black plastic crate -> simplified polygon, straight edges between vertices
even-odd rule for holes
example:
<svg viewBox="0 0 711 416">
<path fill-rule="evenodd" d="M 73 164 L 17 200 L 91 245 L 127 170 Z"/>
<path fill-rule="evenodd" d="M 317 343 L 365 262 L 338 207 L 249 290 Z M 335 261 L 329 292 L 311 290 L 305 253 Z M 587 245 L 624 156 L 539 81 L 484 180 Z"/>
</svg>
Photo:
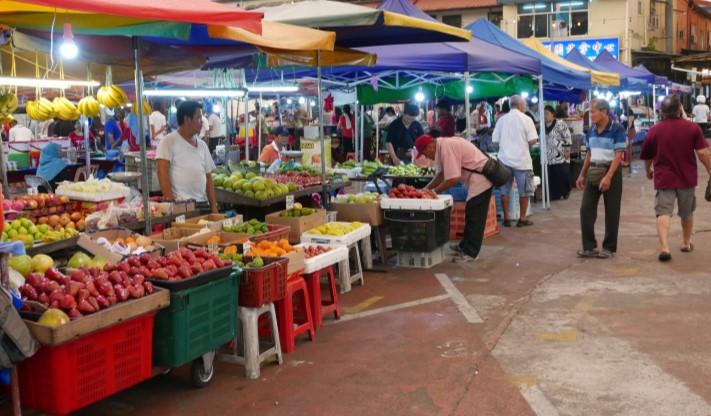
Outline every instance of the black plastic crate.
<svg viewBox="0 0 711 416">
<path fill-rule="evenodd" d="M 388 210 L 384 210 L 384 218 L 389 226 L 391 235 L 393 249 L 398 251 L 411 252 L 429 252 L 445 244 L 449 241 L 451 206 L 443 210 L 430 211 Z"/>
</svg>

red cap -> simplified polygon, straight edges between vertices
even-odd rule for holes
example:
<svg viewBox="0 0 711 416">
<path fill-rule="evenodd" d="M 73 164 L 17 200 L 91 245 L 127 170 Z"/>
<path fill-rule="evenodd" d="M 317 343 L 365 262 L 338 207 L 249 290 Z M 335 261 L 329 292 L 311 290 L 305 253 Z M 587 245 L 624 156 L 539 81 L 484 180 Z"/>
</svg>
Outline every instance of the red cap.
<svg viewBox="0 0 711 416">
<path fill-rule="evenodd" d="M 434 139 L 429 135 L 421 135 L 415 142 L 415 147 L 418 153 L 418 154 L 422 154 L 426 148 L 429 144 L 434 142 Z"/>
</svg>

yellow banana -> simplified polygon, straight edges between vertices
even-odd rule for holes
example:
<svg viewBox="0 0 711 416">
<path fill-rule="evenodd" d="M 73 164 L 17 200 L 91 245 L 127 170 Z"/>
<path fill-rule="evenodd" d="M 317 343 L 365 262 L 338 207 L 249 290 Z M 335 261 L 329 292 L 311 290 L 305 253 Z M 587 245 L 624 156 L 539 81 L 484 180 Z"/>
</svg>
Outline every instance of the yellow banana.
<svg viewBox="0 0 711 416">
<path fill-rule="evenodd" d="M 144 98 L 143 103 L 143 114 L 146 115 L 150 115 L 152 112 L 152 108 L 148 100 Z M 135 110 L 137 107 L 137 102 L 133 102 L 133 107 L 132 107 L 137 114 L 137 110 Z"/>
<path fill-rule="evenodd" d="M 80 100 L 78 109 L 80 113 L 88 117 L 95 117 L 99 115 L 100 106 L 98 102 L 95 98 L 91 96 L 86 96 Z"/>
<path fill-rule="evenodd" d="M 111 84 L 111 89 L 113 93 L 114 98 L 117 100 L 118 104 L 122 106 L 128 103 L 129 102 L 128 97 L 124 90 L 114 83 L 112 86 Z"/>
</svg>

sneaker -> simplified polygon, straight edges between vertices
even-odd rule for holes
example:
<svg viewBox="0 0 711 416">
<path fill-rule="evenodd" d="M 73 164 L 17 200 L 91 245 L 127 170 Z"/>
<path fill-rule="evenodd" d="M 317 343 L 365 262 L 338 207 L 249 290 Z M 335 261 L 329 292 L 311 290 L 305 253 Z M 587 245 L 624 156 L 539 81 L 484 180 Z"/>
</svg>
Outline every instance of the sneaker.
<svg viewBox="0 0 711 416">
<path fill-rule="evenodd" d="M 455 263 L 469 263 L 473 262 L 477 259 L 461 252 L 460 253 L 452 258 L 452 262 Z"/>
<path fill-rule="evenodd" d="M 459 243 L 451 243 L 448 247 L 450 250 L 456 253 L 461 253 L 462 251 L 462 250 Z"/>
<path fill-rule="evenodd" d="M 615 254 L 608 250 L 604 249 L 598 253 L 598 258 L 602 259 L 606 259 L 613 258 Z"/>
<path fill-rule="evenodd" d="M 599 258 L 600 252 L 596 249 L 592 250 L 579 250 L 577 253 L 578 257 L 585 258 Z"/>
</svg>

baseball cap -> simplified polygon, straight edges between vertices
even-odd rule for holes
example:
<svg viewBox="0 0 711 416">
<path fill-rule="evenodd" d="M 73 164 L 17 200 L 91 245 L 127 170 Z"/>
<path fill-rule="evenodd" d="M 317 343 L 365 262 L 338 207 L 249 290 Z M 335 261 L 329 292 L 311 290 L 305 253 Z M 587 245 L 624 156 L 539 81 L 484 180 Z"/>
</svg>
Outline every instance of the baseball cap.
<svg viewBox="0 0 711 416">
<path fill-rule="evenodd" d="M 434 142 L 434 138 L 429 135 L 421 135 L 415 142 L 415 147 L 418 153 L 418 154 L 422 154 L 426 148 L 429 144 Z"/>
<path fill-rule="evenodd" d="M 274 134 L 278 136 L 287 136 L 290 134 L 288 129 L 287 128 L 283 126 L 280 126 L 276 128 L 273 133 Z"/>
</svg>

